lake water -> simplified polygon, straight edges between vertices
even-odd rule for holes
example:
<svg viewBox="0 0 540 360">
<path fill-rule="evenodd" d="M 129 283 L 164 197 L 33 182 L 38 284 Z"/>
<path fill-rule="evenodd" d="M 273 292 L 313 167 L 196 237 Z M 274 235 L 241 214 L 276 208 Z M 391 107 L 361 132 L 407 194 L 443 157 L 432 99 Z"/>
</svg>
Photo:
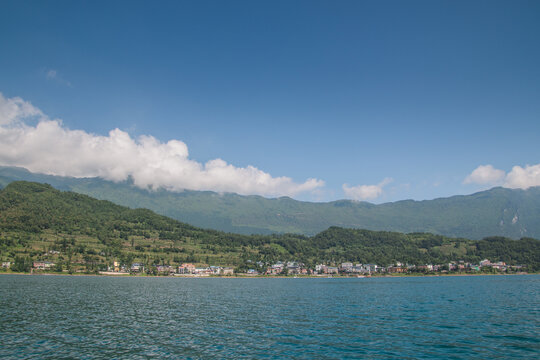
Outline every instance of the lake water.
<svg viewBox="0 0 540 360">
<path fill-rule="evenodd" d="M 447 359 L 540 358 L 540 275 L 510 276 L 318 279 L 122 278 L 102 277 L 1 275 L 0 283 L 0 358 L 104 358 L 259 359 L 341 359 L 358 358 L 391 359 L 443 358 Z"/>
</svg>

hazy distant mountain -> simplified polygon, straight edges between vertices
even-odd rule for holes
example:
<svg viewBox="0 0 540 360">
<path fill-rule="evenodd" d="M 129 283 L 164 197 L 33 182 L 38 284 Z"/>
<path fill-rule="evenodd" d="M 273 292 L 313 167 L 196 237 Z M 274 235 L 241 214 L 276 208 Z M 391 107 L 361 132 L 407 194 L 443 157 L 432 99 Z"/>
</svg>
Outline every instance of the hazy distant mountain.
<svg viewBox="0 0 540 360">
<path fill-rule="evenodd" d="M 0 167 L 0 188 L 15 180 L 23 180 L 47 183 L 61 190 L 69 190 L 135 208 L 142 207 L 196 226 L 238 233 L 282 233 L 287 232 L 313 235 L 332 226 L 404 232 L 429 232 L 449 236 L 475 239 L 498 235 L 516 239 L 525 236 L 540 238 L 540 187 L 521 190 L 497 188 L 469 195 L 422 201 L 407 200 L 376 205 L 370 203 L 345 200 L 323 203 L 303 202 L 286 197 L 270 199 L 259 196 L 243 196 L 235 194 L 222 194 L 206 191 L 186 191 L 178 193 L 161 190 L 149 191 L 137 188 L 129 182 L 116 183 L 95 178 L 82 179 L 34 174 L 22 168 Z"/>
</svg>

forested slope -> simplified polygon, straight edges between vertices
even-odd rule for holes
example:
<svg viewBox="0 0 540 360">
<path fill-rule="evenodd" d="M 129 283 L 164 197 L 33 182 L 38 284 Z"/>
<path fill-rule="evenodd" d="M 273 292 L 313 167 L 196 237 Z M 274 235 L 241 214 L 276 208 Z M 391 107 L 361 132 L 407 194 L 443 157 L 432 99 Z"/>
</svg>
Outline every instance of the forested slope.
<svg viewBox="0 0 540 360">
<path fill-rule="evenodd" d="M 33 181 L 50 184 L 59 189 L 72 191 L 133 208 L 148 208 L 160 214 L 203 228 L 246 234 L 294 233 L 308 235 L 314 235 L 332 226 L 403 232 L 429 232 L 447 236 L 480 239 L 487 236 L 502 236 L 518 239 L 525 236 L 540 238 L 540 187 L 521 190 L 497 188 L 469 195 L 422 201 L 407 200 L 377 205 L 365 202 L 343 200 L 325 203 L 303 202 L 288 198 L 269 199 L 258 196 L 243 196 L 235 194 L 218 194 L 213 192 L 195 191 L 172 192 L 163 190 L 151 191 L 137 188 L 128 182 L 116 183 L 95 178 L 82 179 L 34 174 L 20 168 L 0 167 L 0 188 L 16 180 Z"/>
<path fill-rule="evenodd" d="M 488 258 L 493 261 L 504 261 L 510 264 L 527 264 L 530 270 L 540 269 L 540 241 L 529 238 L 516 240 L 500 237 L 492 237 L 477 241 L 460 238 L 453 238 L 425 233 L 403 233 L 340 228 L 332 227 L 312 237 L 291 234 L 275 235 L 242 235 L 202 229 L 174 220 L 145 209 L 132 209 L 72 192 L 62 192 L 49 185 L 29 182 L 13 182 L 0 192 L 0 256 L 3 261 L 13 260 L 19 255 L 35 260 L 49 259 L 66 264 L 94 269 L 104 268 L 115 259 L 127 263 L 137 261 L 149 264 L 178 264 L 184 262 L 192 262 L 210 265 L 227 265 L 239 268 L 247 268 L 258 262 L 269 264 L 278 261 L 296 260 L 311 265 L 318 263 L 339 263 L 347 261 L 387 265 L 398 261 L 413 264 L 442 263 L 461 260 L 475 262 Z"/>
</svg>

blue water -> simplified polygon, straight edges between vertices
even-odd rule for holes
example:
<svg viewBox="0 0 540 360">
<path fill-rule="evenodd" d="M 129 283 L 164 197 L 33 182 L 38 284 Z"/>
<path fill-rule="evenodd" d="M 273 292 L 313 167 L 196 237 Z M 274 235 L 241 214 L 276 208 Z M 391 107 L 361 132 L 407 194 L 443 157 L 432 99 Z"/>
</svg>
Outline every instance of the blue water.
<svg viewBox="0 0 540 360">
<path fill-rule="evenodd" d="M 393 359 L 442 358 L 447 359 L 540 358 L 540 275 L 508 276 L 330 279 L 299 279 L 133 278 L 1 275 L 0 283 L 0 358 L 84 358 L 125 358 L 136 359 L 159 358 L 216 359 L 345 359 L 356 358 Z"/>
</svg>

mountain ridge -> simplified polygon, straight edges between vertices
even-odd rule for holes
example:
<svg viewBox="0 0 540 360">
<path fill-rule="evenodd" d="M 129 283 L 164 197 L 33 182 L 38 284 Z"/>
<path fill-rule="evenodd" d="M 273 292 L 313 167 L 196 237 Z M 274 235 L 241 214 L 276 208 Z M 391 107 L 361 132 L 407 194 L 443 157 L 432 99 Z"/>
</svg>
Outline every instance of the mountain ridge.
<svg viewBox="0 0 540 360">
<path fill-rule="evenodd" d="M 540 241 L 532 238 L 510 239 L 502 237 L 487 237 L 481 240 L 448 237 L 426 233 L 405 233 L 342 228 L 333 226 L 311 237 L 292 234 L 270 235 L 243 235 L 203 229 L 157 214 L 147 209 L 133 209 L 78 193 L 58 190 L 47 184 L 16 180 L 0 191 L 0 261 L 15 261 L 15 271 L 29 271 L 31 261 L 48 261 L 56 264 L 56 270 L 95 272 L 106 270 L 118 262 L 129 267 L 133 262 L 142 263 L 148 269 L 163 265 L 178 266 L 185 262 L 203 265 L 233 266 L 237 271 L 244 272 L 255 267 L 262 272 L 277 262 L 301 262 L 311 269 L 317 264 L 337 264 L 348 262 L 388 266 L 399 262 L 413 265 L 454 263 L 460 261 L 477 264 L 484 259 L 504 262 L 511 266 L 524 265 L 527 271 L 537 271 L 540 267 Z"/>
<path fill-rule="evenodd" d="M 186 190 L 178 193 L 164 190 L 147 190 L 138 188 L 126 181 L 117 183 L 97 178 L 73 178 L 31 173 L 27 169 L 12 167 L 0 167 L 0 188 L 16 180 L 46 182 L 58 189 L 72 191 L 133 208 L 148 208 L 158 213 L 199 227 L 246 234 L 294 233 L 313 235 L 331 226 L 385 231 L 412 232 L 428 232 L 448 236 L 478 239 L 488 236 L 504 236 L 516 239 L 525 236 L 540 237 L 540 186 L 528 190 L 496 188 L 467 195 L 460 195 L 430 200 L 404 200 L 380 204 L 350 200 L 339 200 L 323 203 L 300 201 L 285 197 L 271 199 L 256 195 L 245 196 L 236 194 Z"/>
</svg>

